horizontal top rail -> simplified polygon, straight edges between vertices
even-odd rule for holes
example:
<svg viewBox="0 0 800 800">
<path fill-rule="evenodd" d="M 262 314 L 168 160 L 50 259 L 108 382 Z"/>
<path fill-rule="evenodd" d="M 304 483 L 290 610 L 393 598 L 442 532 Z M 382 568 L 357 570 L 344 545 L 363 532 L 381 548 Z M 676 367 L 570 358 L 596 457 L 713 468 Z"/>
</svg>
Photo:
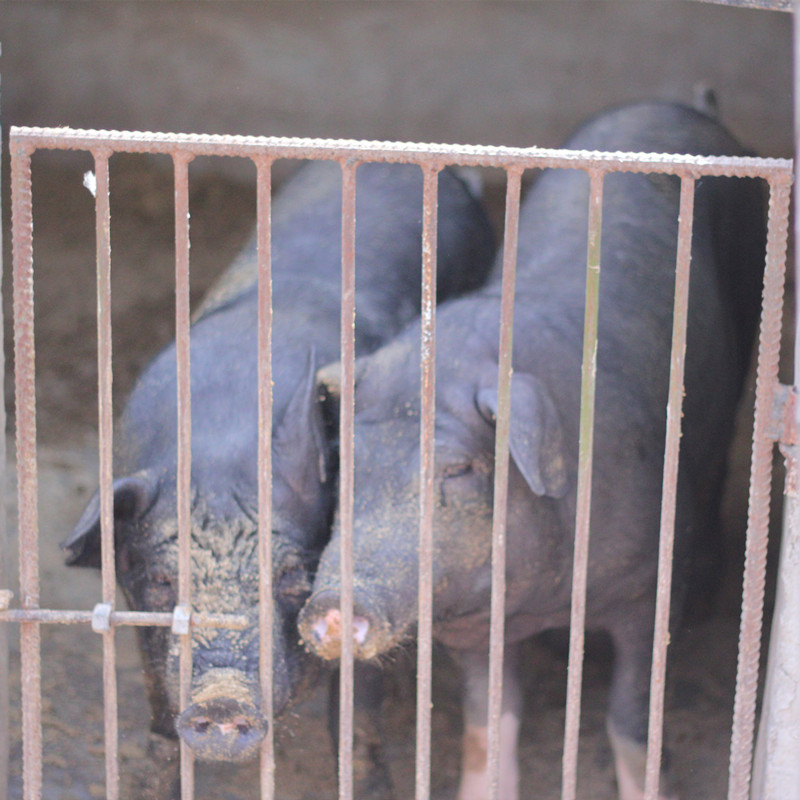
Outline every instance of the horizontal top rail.
<svg viewBox="0 0 800 800">
<path fill-rule="evenodd" d="M 228 156 L 250 158 L 309 158 L 343 161 L 424 162 L 445 165 L 542 168 L 551 167 L 588 169 L 602 171 L 657 172 L 682 176 L 717 175 L 766 178 L 777 181 L 791 181 L 793 160 L 761 157 L 704 156 L 655 153 L 595 152 L 545 148 L 393 142 L 231 135 L 85 130 L 66 128 L 44 128 L 11 126 L 10 131 L 10 149 L 12 153 L 46 149 L 162 154 L 189 153 L 193 156 Z"/>
</svg>

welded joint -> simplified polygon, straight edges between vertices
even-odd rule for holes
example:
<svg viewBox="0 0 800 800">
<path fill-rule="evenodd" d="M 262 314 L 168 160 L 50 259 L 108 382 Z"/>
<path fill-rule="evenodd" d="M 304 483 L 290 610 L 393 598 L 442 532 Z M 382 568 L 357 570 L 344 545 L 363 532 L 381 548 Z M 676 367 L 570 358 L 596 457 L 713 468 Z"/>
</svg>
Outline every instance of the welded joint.
<svg viewBox="0 0 800 800">
<path fill-rule="evenodd" d="M 173 612 L 172 631 L 174 635 L 187 635 L 190 630 L 191 611 L 188 606 L 182 605 L 176 605 Z"/>
<path fill-rule="evenodd" d="M 111 624 L 110 618 L 112 611 L 112 605 L 108 603 L 97 603 L 94 608 L 92 614 L 91 626 L 93 631 L 98 633 L 102 633 L 110 630 Z"/>
<path fill-rule="evenodd" d="M 0 590 L 0 611 L 5 611 L 9 609 L 12 600 L 14 595 L 11 590 Z"/>
<path fill-rule="evenodd" d="M 786 473 L 784 488 L 784 495 L 793 497 L 798 495 L 798 463 L 800 459 L 800 449 L 798 445 L 797 408 L 797 391 L 794 386 L 779 384 L 775 390 L 768 434 L 772 440 L 778 443 L 779 449 L 784 458 Z"/>
<path fill-rule="evenodd" d="M 797 402 L 797 392 L 794 386 L 778 384 L 775 389 L 768 433 L 769 438 L 783 446 L 795 446 L 798 442 L 796 416 Z"/>
</svg>

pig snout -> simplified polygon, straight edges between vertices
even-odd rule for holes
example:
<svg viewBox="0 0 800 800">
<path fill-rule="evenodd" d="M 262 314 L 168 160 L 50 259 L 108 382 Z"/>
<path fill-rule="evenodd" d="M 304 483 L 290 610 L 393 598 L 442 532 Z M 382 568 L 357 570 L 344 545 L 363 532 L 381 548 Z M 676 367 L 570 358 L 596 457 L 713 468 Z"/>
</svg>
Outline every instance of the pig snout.
<svg viewBox="0 0 800 800">
<path fill-rule="evenodd" d="M 204 676 L 201 686 L 193 695 L 193 703 L 176 718 L 176 730 L 181 738 L 201 760 L 214 761 L 246 761 L 256 755 L 268 729 L 268 721 L 259 709 L 259 704 L 243 679 L 235 670 L 220 669 L 212 670 Z"/>
<path fill-rule="evenodd" d="M 343 632 L 340 605 L 340 593 L 332 590 L 323 590 L 310 598 L 300 615 L 299 622 L 300 633 L 307 647 L 319 657 L 330 660 L 341 657 L 341 645 Z M 354 599 L 352 633 L 355 657 L 366 660 L 388 649 L 394 641 L 388 621 L 355 594 Z"/>
</svg>

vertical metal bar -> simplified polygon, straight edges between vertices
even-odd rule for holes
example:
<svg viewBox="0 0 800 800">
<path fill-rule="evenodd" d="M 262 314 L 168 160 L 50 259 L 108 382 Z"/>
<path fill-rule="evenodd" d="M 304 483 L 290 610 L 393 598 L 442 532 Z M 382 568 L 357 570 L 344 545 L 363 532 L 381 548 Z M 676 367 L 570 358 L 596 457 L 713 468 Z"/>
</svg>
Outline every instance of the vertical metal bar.
<svg viewBox="0 0 800 800">
<path fill-rule="evenodd" d="M 663 471 L 658 573 L 650 695 L 648 744 L 645 781 L 645 800 L 657 800 L 660 773 L 663 730 L 664 693 L 668 642 L 674 535 L 684 376 L 694 201 L 694 178 L 683 177 L 681 183 L 671 354 L 671 366 L 668 398 L 665 452 Z"/>
<path fill-rule="evenodd" d="M 416 800 L 426 800 L 430 795 L 432 649 L 433 559 L 434 468 L 435 464 L 434 437 L 435 413 L 435 330 L 438 199 L 438 167 L 424 165 L 423 170 L 422 293 L 421 298 L 421 383 L 419 544 L 418 647 L 416 720 L 415 793 Z"/>
<path fill-rule="evenodd" d="M 790 187 L 788 182 L 770 182 L 766 263 L 759 343 L 747 530 L 736 689 L 734 707 L 729 776 L 728 800 L 747 800 L 749 792 L 762 626 L 767 554 L 767 537 L 770 507 L 771 470 L 773 443 L 769 435 L 770 418 L 778 379 L 783 295 Z"/>
<path fill-rule="evenodd" d="M 174 156 L 176 252 L 176 330 L 178 433 L 177 476 L 177 508 L 179 553 L 178 576 L 178 604 L 191 612 L 191 409 L 190 352 L 189 251 L 190 247 L 189 232 L 188 167 L 192 155 L 182 152 Z M 180 683 L 180 708 L 187 708 L 191 701 L 192 653 L 192 636 L 190 632 L 181 636 L 179 661 Z M 181 800 L 191 800 L 194 795 L 193 752 L 182 739 L 180 745 L 181 769 Z"/>
<path fill-rule="evenodd" d="M 583 349 L 577 498 L 570 627 L 570 636 L 564 754 L 562 777 L 562 800 L 574 800 L 576 792 L 578 749 L 582 679 L 591 497 L 594 418 L 601 242 L 603 173 L 592 169 L 589 173 L 590 181 L 586 292 Z"/>
<path fill-rule="evenodd" d="M 38 503 L 38 478 L 36 456 L 35 361 L 34 333 L 31 162 L 31 151 L 15 144 L 11 149 L 13 270 L 14 274 L 13 301 L 14 308 L 17 466 L 18 476 L 18 511 L 20 578 L 20 606 L 24 609 L 37 609 L 39 602 Z M 21 684 L 23 751 L 23 800 L 37 800 L 42 794 L 42 727 L 40 629 L 38 622 L 21 622 L 20 627 Z"/>
<path fill-rule="evenodd" d="M 796 691 L 800 680 L 800 560 L 800 523 L 797 518 L 800 513 L 796 483 L 797 457 L 795 444 L 791 457 L 796 463 L 787 465 L 786 495 L 775 604 L 770 635 L 763 703 L 761 707 L 750 794 L 751 800 L 800 800 L 800 766 L 797 744 L 800 739 L 800 697 Z"/>
<path fill-rule="evenodd" d="M 6 491 L 7 463 L 6 433 L 5 382 L 5 359 L 4 314 L 0 301 L 0 590 L 7 590 L 9 585 L 10 544 L 7 523 Z M 10 734 L 9 729 L 9 656 L 8 625 L 0 622 L 0 800 L 8 800 Z M 4 273 L 2 227 L 0 224 L 0 287 Z M 0 125 L 0 165 L 2 165 L 3 152 L 2 139 L 2 125 Z M 2 193 L 0 193 L 0 219 L 2 219 Z M 0 166 L 0 185 L 2 185 L 2 170 Z M 2 55 L 2 46 L 0 42 L 0 55 Z"/>
<path fill-rule="evenodd" d="M 257 242 L 258 276 L 258 393 L 259 415 L 258 460 L 258 519 L 259 581 L 260 679 L 261 700 L 269 725 L 261 750 L 261 765 L 260 778 L 262 799 L 273 800 L 275 791 L 274 729 L 273 718 L 273 617 L 272 554 L 272 417 L 273 407 L 272 384 L 272 292 L 271 269 L 271 159 L 261 158 L 256 160 L 257 174 Z"/>
<path fill-rule="evenodd" d="M 109 191 L 109 150 L 94 153 L 97 184 L 96 195 L 97 304 L 98 347 L 99 436 L 101 530 L 101 570 L 103 603 L 113 607 L 116 595 L 115 572 L 112 466 L 112 380 L 110 218 Z M 118 747 L 117 692 L 115 669 L 115 630 L 113 625 L 103 632 L 104 737 L 105 741 L 106 792 L 108 800 L 117 800 L 119 781 Z"/>
<path fill-rule="evenodd" d="M 498 366 L 498 405 L 496 425 L 494 495 L 492 534 L 492 583 L 490 617 L 488 742 L 488 764 L 489 800 L 498 800 L 499 784 L 500 722 L 502 707 L 506 574 L 506 534 L 511 396 L 515 280 L 516 276 L 520 190 L 522 170 L 518 168 L 508 169 L 506 193 Z"/>
<path fill-rule="evenodd" d="M 797 756 L 800 737 L 800 697 L 796 689 L 800 684 L 800 566 L 800 500 L 797 482 L 799 448 L 796 441 L 781 447 L 786 459 L 785 502 L 777 581 L 764 691 L 753 769 L 751 799 L 776 798 L 783 800 L 800 800 L 800 760 Z M 800 150 L 800 48 L 800 0 L 793 0 L 794 97 L 795 179 L 795 209 L 800 198 L 800 166 L 797 161 Z M 795 248 L 794 265 L 795 287 L 794 392 L 800 391 L 800 301 L 800 250 Z M 795 241 L 800 241 L 800 215 L 795 214 Z M 782 221 L 788 218 L 788 191 L 786 195 L 787 209 L 778 211 L 777 218 Z M 794 428 L 800 431 L 800 404 L 795 409 Z"/>
<path fill-rule="evenodd" d="M 353 666 L 353 637 L 347 633 L 353 630 L 353 560 L 352 555 L 354 483 L 354 437 L 355 281 L 356 172 L 358 164 L 355 160 L 342 163 L 342 267 L 341 334 L 342 379 L 340 432 L 340 485 L 339 508 L 341 524 L 341 578 L 342 582 L 341 613 L 343 635 L 340 662 L 339 778 L 339 800 L 353 800 Z"/>
</svg>

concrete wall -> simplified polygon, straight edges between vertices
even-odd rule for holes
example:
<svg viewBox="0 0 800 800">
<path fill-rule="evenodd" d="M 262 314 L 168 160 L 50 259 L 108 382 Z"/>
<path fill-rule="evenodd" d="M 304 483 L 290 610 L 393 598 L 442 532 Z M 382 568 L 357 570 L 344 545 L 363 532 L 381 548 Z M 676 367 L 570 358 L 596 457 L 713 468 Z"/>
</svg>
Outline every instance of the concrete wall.
<svg viewBox="0 0 800 800">
<path fill-rule="evenodd" d="M 740 137 L 764 155 L 791 155 L 791 19 L 788 14 L 672 0 L 631 2 L 553 0 L 540 2 L 437 2 L 353 0 L 346 2 L 0 2 L 4 128 L 12 124 L 439 141 L 486 144 L 557 145 L 577 121 L 603 106 L 648 97 L 690 100 L 695 82 L 706 82 L 718 91 L 724 120 Z"/>
</svg>

